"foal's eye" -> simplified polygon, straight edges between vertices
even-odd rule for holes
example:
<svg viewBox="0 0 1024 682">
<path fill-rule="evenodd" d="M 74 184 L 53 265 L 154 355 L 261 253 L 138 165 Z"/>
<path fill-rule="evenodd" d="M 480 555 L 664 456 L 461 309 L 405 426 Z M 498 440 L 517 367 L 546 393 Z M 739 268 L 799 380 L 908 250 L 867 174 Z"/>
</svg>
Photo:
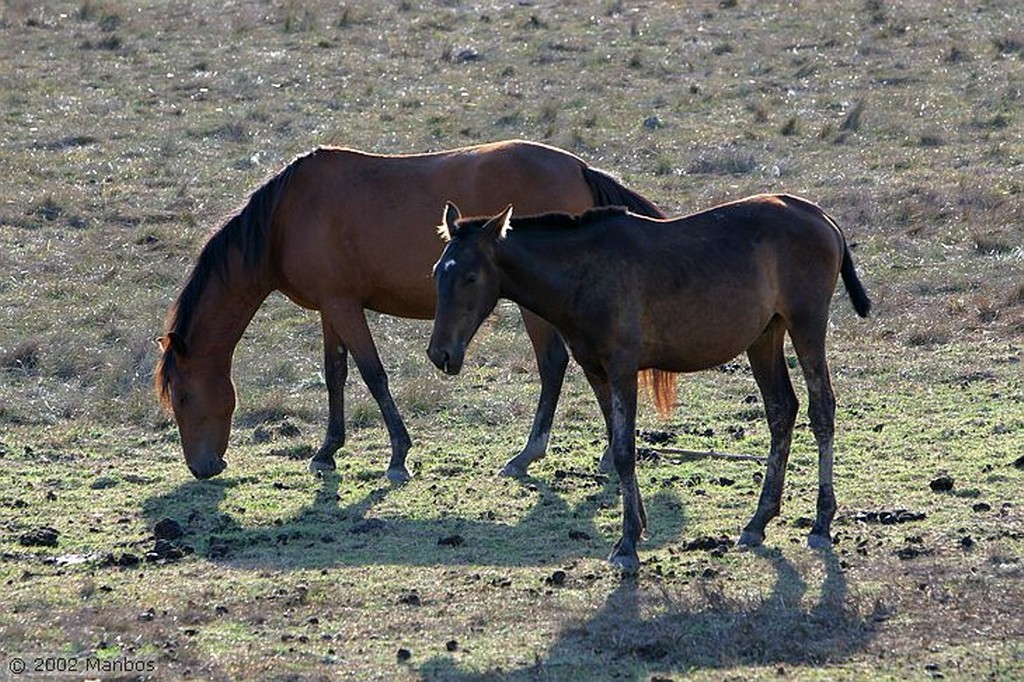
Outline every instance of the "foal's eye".
<svg viewBox="0 0 1024 682">
<path fill-rule="evenodd" d="M 468 285 L 472 284 L 476 282 L 478 278 L 476 273 L 467 273 L 464 277 L 462 281 L 462 285 Z"/>
</svg>

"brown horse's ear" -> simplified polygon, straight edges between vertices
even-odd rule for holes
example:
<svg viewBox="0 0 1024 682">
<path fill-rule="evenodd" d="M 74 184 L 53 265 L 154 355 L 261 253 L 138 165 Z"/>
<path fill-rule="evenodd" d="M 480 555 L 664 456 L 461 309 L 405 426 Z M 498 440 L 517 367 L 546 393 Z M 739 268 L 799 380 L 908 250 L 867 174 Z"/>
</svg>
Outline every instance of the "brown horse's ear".
<svg viewBox="0 0 1024 682">
<path fill-rule="evenodd" d="M 455 204 L 447 200 L 443 216 L 442 224 L 437 227 L 437 232 L 446 243 L 455 235 L 457 221 L 461 218 L 461 213 Z"/>
<path fill-rule="evenodd" d="M 492 239 L 504 239 L 511 228 L 510 223 L 513 207 L 510 203 L 503 212 L 492 218 L 483 226 L 482 232 Z"/>
</svg>

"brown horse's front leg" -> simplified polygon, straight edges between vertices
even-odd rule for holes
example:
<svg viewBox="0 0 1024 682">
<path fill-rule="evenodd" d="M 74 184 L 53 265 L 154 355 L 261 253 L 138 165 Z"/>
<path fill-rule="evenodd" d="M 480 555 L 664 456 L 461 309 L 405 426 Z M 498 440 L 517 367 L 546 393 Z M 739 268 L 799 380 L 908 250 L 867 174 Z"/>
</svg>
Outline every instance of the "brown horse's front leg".
<svg viewBox="0 0 1024 682">
<path fill-rule="evenodd" d="M 389 389 L 388 379 L 368 327 L 364 311 L 359 303 L 347 300 L 334 300 L 324 306 L 323 313 L 353 357 L 362 378 L 379 406 L 390 437 L 392 454 L 386 474 L 391 483 L 399 484 L 409 480 L 410 475 L 406 467 L 406 457 L 412 442 Z"/>
<path fill-rule="evenodd" d="M 635 438 L 636 388 L 635 377 L 630 381 L 618 382 L 611 386 L 610 414 L 611 448 L 623 498 L 623 527 L 622 536 L 613 549 L 608 561 L 625 573 L 637 573 L 640 565 L 637 548 L 641 536 L 646 526 L 646 515 L 635 474 Z"/>
<path fill-rule="evenodd" d="M 530 338 L 536 356 L 541 385 L 541 391 L 532 426 L 527 442 L 520 453 L 505 464 L 499 475 L 519 478 L 524 478 L 531 463 L 544 457 L 547 449 L 555 411 L 560 394 L 568 361 L 568 352 L 561 337 L 550 324 L 527 310 L 521 309 L 525 326 Z"/>
</svg>

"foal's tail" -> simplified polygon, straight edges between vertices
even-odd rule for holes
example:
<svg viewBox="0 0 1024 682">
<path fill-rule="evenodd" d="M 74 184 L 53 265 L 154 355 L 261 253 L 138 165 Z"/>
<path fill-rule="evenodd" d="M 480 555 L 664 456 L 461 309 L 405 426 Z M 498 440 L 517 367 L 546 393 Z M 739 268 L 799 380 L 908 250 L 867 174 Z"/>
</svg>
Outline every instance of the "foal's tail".
<svg viewBox="0 0 1024 682">
<path fill-rule="evenodd" d="M 583 174 L 592 194 L 595 206 L 621 206 L 633 213 L 654 218 L 667 218 L 666 214 L 654 203 L 638 193 L 626 187 L 609 173 L 589 166 L 583 168 Z M 676 402 L 677 390 L 676 373 L 652 368 L 643 370 L 638 373 L 638 383 L 641 389 L 650 392 L 659 415 L 665 420 L 670 417 Z"/>
<path fill-rule="evenodd" d="M 871 308 L 871 301 L 863 285 L 856 272 L 849 245 L 844 240 L 844 255 L 840 273 L 851 302 L 858 315 L 865 318 L 869 315 Z"/>
<path fill-rule="evenodd" d="M 653 218 L 667 218 L 666 214 L 655 204 L 638 193 L 626 187 L 610 174 L 597 168 L 586 166 L 583 169 L 584 178 L 592 194 L 595 207 L 610 206 L 621 206 L 634 213 Z"/>
</svg>

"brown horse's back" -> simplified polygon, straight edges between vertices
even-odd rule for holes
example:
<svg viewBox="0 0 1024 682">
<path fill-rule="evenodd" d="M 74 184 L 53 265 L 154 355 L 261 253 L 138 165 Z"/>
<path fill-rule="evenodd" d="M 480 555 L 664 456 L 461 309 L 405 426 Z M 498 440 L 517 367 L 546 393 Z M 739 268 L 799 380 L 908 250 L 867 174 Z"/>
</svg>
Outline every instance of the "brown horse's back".
<svg viewBox="0 0 1024 682">
<path fill-rule="evenodd" d="M 546 146 L 516 140 L 432 154 L 397 156 L 381 156 L 345 149 L 321 149 L 301 161 L 277 212 L 274 253 L 282 291 L 300 305 L 318 310 L 329 297 L 342 297 L 378 311 L 402 317 L 432 318 L 435 299 L 429 272 L 443 245 L 434 230 L 446 201 L 453 201 L 468 214 L 496 213 L 510 203 L 523 215 L 554 210 L 577 213 L 595 205 L 583 175 L 584 163 L 575 156 Z"/>
</svg>

